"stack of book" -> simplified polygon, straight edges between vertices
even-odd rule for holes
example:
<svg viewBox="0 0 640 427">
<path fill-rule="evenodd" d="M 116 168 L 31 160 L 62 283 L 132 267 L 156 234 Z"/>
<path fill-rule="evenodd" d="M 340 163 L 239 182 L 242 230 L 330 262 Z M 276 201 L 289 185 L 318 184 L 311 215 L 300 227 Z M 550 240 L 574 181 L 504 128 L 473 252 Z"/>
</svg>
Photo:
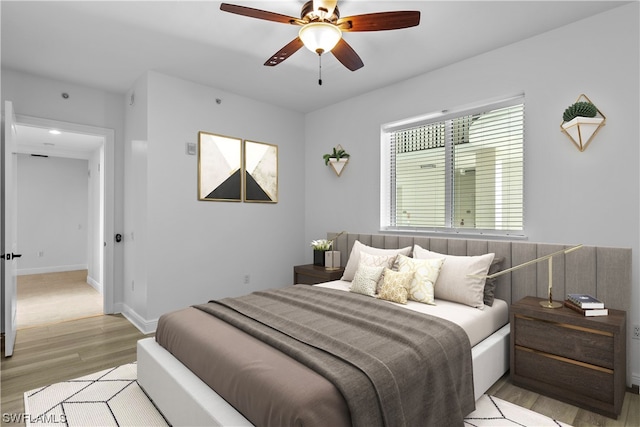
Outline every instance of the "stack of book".
<svg viewBox="0 0 640 427">
<path fill-rule="evenodd" d="M 608 309 L 604 307 L 604 303 L 592 296 L 587 294 L 568 294 L 564 303 L 565 307 L 569 308 L 585 316 L 604 316 L 608 315 Z"/>
</svg>

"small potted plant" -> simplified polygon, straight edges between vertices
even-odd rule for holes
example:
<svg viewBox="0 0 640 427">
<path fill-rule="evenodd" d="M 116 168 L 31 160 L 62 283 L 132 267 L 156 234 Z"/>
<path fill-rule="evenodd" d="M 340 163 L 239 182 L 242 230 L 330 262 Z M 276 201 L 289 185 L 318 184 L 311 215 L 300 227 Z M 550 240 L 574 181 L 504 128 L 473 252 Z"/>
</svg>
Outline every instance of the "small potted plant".
<svg viewBox="0 0 640 427">
<path fill-rule="evenodd" d="M 333 152 L 328 154 L 322 155 L 326 165 L 330 165 L 334 170 L 339 177 L 350 156 L 340 145 L 333 148 Z"/>
<path fill-rule="evenodd" d="M 314 265 L 321 266 L 325 266 L 325 252 L 330 250 L 332 246 L 333 242 L 332 240 L 322 239 L 317 240 L 312 240 L 311 245 L 314 251 Z"/>
<path fill-rule="evenodd" d="M 563 114 L 563 119 L 565 122 L 569 122 L 577 117 L 587 117 L 592 118 L 596 116 L 598 111 L 596 107 L 593 103 L 586 101 L 580 101 L 573 104 L 566 108 Z"/>
<path fill-rule="evenodd" d="M 582 96 L 573 104 L 566 108 L 563 114 L 563 122 L 561 125 L 562 131 L 569 136 L 579 150 L 584 151 L 591 140 L 604 123 L 605 119 L 601 114 L 598 118 L 599 111 L 595 105 L 584 95 L 580 95 Z M 581 98 L 585 98 L 584 102 Z"/>
</svg>

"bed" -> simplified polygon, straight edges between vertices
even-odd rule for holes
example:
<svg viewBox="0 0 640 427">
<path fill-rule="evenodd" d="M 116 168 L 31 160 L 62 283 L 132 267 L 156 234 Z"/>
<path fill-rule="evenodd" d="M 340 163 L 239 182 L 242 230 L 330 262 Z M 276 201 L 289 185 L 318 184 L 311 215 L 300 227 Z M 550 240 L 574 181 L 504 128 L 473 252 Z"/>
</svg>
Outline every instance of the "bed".
<svg viewBox="0 0 640 427">
<path fill-rule="evenodd" d="M 194 368 L 189 358 L 208 357 L 196 355 L 197 351 L 188 350 L 184 355 L 172 347 L 169 352 L 154 339 L 145 339 L 138 343 L 138 368 L 139 382 L 172 425 L 253 425 L 250 421 L 210 387 L 200 377 L 210 382 L 211 373 L 202 372 L 202 368 Z M 472 395 L 476 400 L 499 378 L 508 370 L 509 337 L 508 306 L 513 298 L 519 299 L 521 288 L 512 287 L 514 283 L 543 289 L 542 283 L 547 274 L 535 267 L 521 274 L 513 273 L 495 283 L 495 299 L 492 306 L 481 309 L 449 301 L 436 300 L 436 306 L 409 301 L 405 311 L 417 311 L 451 320 L 468 335 L 471 357 L 472 381 Z M 367 246 L 388 249 L 420 246 L 442 254 L 464 257 L 471 257 L 491 253 L 502 260 L 503 269 L 554 251 L 564 245 L 548 245 L 513 242 L 500 242 L 454 239 L 429 239 L 420 237 L 346 234 L 335 240 L 335 248 L 352 256 L 354 246 L 362 244 Z M 313 397 L 301 398 L 298 406 L 322 410 L 324 404 L 326 413 L 338 417 L 330 424 L 348 423 L 349 410 L 334 391 L 321 401 Z M 574 267 L 584 270 L 582 263 L 585 259 L 589 261 L 620 259 L 627 263 L 627 251 L 587 248 L 587 257 L 576 263 Z M 238 341 L 237 331 L 231 327 L 218 325 L 214 327 L 191 328 L 209 335 L 208 342 L 221 342 L 226 339 Z M 562 270 L 554 280 L 557 287 L 571 290 L 573 269 L 576 260 L 568 256 L 561 259 Z M 593 282 L 601 291 L 598 296 L 606 295 L 607 286 L 613 273 L 603 267 L 595 276 Z M 207 315 L 201 309 L 193 307 L 179 311 L 178 316 L 190 318 L 192 323 L 202 325 Z M 317 286 L 325 292 L 349 294 L 350 282 L 337 281 Z M 242 348 L 251 348 L 245 354 L 254 354 L 255 338 L 240 339 Z M 255 401 L 233 402 L 238 406 L 260 406 Z M 256 424 L 268 424 L 252 413 L 249 417 Z M 241 353 L 234 349 L 228 357 L 232 362 Z M 283 406 L 296 406 L 288 399 Z M 174 337 L 183 334 L 175 331 L 168 334 Z M 186 360 L 191 369 L 187 368 L 179 359 Z M 160 331 L 160 340 L 168 341 L 161 336 L 166 332 Z M 541 275 L 541 284 L 537 283 L 536 277 Z M 616 274 L 615 280 L 626 279 Z M 197 377 L 190 369 L 199 370 Z M 308 286 L 294 286 L 289 288 L 305 288 Z M 395 305 L 385 301 L 381 304 Z"/>
</svg>

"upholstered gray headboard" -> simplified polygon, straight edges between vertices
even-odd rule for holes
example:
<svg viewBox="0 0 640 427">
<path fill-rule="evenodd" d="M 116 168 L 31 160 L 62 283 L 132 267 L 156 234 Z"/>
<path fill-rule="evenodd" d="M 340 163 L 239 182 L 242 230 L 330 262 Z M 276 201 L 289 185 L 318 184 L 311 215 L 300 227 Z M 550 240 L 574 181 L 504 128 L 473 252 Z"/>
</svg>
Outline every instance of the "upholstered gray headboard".
<svg viewBox="0 0 640 427">
<path fill-rule="evenodd" d="M 570 253 L 555 256 L 553 260 L 553 291 L 555 300 L 563 300 L 568 293 L 588 293 L 603 301 L 607 307 L 629 311 L 632 275 L 632 254 L 630 248 L 621 248 L 585 246 Z M 439 238 L 407 235 L 342 233 L 334 242 L 334 250 L 341 251 L 341 265 L 346 265 L 350 252 L 356 240 L 364 244 L 379 248 L 402 248 L 416 244 L 428 250 L 450 255 L 478 255 L 488 253 L 495 253 L 497 257 L 505 258 L 501 270 L 574 246 L 513 241 L 479 240 L 451 238 Z M 526 296 L 548 297 L 548 262 L 540 262 L 498 277 L 495 293 L 496 297 L 512 303 Z M 331 240 L 340 233 L 329 232 L 326 237 Z"/>
</svg>

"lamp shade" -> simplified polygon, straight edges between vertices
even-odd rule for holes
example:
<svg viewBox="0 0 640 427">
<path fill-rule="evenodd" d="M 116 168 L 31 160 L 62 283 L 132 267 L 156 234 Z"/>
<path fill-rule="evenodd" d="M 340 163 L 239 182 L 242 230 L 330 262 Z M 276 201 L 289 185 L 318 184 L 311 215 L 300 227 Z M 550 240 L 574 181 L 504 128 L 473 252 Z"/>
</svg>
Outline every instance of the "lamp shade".
<svg viewBox="0 0 640 427">
<path fill-rule="evenodd" d="M 324 22 L 311 22 L 302 27 L 299 32 L 299 37 L 307 48 L 313 52 L 321 54 L 329 51 L 334 48 L 340 39 L 342 34 L 340 29 L 336 26 L 332 24 Z"/>
</svg>

